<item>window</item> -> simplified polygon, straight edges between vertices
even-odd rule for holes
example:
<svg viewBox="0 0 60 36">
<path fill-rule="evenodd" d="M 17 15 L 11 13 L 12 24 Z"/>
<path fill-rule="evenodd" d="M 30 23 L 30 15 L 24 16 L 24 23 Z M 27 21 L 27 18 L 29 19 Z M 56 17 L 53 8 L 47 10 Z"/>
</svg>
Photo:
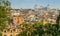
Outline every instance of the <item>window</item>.
<svg viewBox="0 0 60 36">
<path fill-rule="evenodd" d="M 6 30 L 3 32 L 6 33 Z"/>
<path fill-rule="evenodd" d="M 8 35 L 3 35 L 6 36 Z"/>
<path fill-rule="evenodd" d="M 15 31 L 15 29 L 12 30 Z"/>
<path fill-rule="evenodd" d="M 12 30 L 9 31 L 12 33 Z"/>
<path fill-rule="evenodd" d="M 16 21 L 16 18 L 15 19 Z"/>
<path fill-rule="evenodd" d="M 9 35 L 12 36 L 12 35 L 13 34 Z"/>
</svg>

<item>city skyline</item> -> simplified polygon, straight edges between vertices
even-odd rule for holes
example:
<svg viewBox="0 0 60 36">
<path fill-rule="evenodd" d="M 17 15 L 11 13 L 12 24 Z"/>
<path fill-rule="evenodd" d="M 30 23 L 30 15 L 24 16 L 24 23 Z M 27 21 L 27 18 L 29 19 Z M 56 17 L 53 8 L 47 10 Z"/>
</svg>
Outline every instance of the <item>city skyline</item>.
<svg viewBox="0 0 60 36">
<path fill-rule="evenodd" d="M 33 9 L 35 5 L 42 6 L 46 7 L 48 3 L 50 6 L 50 8 L 55 8 L 60 9 L 59 5 L 60 6 L 59 4 L 60 2 L 59 3 L 60 0 L 9 0 L 11 3 L 11 7 L 14 9 L 20 9 L 21 8 L 26 9 L 30 8 L 28 9 Z"/>
</svg>

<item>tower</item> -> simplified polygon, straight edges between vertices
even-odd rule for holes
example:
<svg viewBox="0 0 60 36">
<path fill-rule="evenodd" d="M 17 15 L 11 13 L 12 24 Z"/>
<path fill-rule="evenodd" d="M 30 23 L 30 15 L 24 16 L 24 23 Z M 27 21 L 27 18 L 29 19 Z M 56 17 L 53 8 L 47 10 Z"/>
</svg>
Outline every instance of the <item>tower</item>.
<svg viewBox="0 0 60 36">
<path fill-rule="evenodd" d="M 12 20 L 13 23 L 12 24 L 16 26 L 21 24 L 24 23 L 24 17 L 23 19 L 22 14 L 19 13 L 21 12 L 12 12 L 12 18 L 13 22 Z"/>
</svg>

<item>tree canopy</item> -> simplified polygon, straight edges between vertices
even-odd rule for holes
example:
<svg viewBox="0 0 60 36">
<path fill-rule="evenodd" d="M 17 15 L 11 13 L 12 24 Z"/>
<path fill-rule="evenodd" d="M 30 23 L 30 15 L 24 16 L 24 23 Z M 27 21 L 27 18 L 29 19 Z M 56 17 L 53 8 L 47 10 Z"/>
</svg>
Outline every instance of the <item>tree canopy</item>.
<svg viewBox="0 0 60 36">
<path fill-rule="evenodd" d="M 0 30 L 5 28 L 7 24 L 8 20 L 8 17 L 10 12 L 9 12 L 11 7 L 9 6 L 11 5 L 9 1 L 7 0 L 0 0 Z"/>
</svg>

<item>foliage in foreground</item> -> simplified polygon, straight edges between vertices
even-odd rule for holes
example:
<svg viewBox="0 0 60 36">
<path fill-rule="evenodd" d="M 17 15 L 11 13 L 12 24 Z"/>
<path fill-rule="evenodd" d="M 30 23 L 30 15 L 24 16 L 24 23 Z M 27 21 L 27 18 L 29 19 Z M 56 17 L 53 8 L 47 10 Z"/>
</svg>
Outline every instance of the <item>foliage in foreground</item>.
<svg viewBox="0 0 60 36">
<path fill-rule="evenodd" d="M 3 30 L 4 29 L 8 26 L 7 25 L 9 19 L 8 15 L 9 17 L 10 6 L 10 2 L 7 0 L 0 0 L 0 36 L 2 36 L 2 33 L 1 33 Z"/>
<path fill-rule="evenodd" d="M 36 22 L 34 25 L 30 24 L 26 24 L 24 25 L 25 29 L 23 28 L 22 32 L 18 35 L 21 36 L 60 36 L 59 32 L 60 34 L 60 27 L 58 30 L 56 26 L 58 25 L 54 24 L 56 25 L 50 24 L 42 25 L 41 23 L 37 24 Z"/>
</svg>

